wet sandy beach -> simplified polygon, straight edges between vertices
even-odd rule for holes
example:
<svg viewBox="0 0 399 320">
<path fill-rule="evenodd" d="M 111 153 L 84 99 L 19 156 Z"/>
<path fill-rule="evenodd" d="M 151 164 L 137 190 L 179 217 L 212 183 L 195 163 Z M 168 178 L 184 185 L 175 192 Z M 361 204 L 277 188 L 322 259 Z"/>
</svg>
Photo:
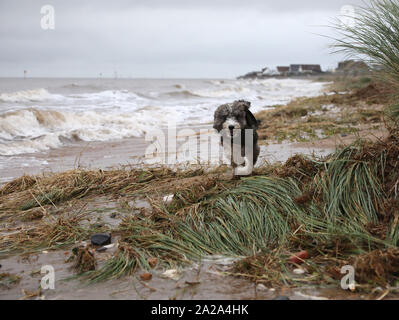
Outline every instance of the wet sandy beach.
<svg viewBox="0 0 399 320">
<path fill-rule="evenodd" d="M 27 258 L 16 256 L 1 260 L 2 267 L 1 271 L 20 275 L 21 279 L 18 285 L 11 285 L 9 289 L 0 288 L 0 300 L 11 299 L 27 299 L 25 293 L 33 293 L 39 289 L 41 278 L 45 275 L 40 273 L 42 266 L 50 264 L 54 267 L 56 277 L 54 290 L 44 290 L 36 296 L 28 298 L 33 299 L 57 300 L 104 299 L 130 299 L 134 300 L 147 299 L 173 300 L 177 299 L 192 300 L 267 300 L 274 299 L 280 296 L 286 296 L 293 300 L 359 299 L 366 296 L 346 292 L 339 288 L 315 288 L 310 286 L 296 289 L 285 288 L 277 290 L 260 284 L 258 285 L 248 280 L 226 275 L 226 271 L 231 266 L 232 260 L 220 257 L 215 257 L 185 268 L 177 269 L 177 276 L 173 279 L 169 279 L 162 275 L 164 270 L 153 270 L 151 281 L 141 281 L 139 272 L 132 276 L 89 285 L 79 280 L 66 280 L 74 275 L 70 264 L 64 262 L 72 252 L 68 251 L 53 251 L 31 255 Z M 96 253 L 97 259 L 104 261 L 112 252 Z"/>
<path fill-rule="evenodd" d="M 38 153 L 20 155 L 7 157 L 9 161 L 13 163 L 13 166 L 4 167 L 0 167 L 0 183 L 6 182 L 23 175 L 35 175 L 44 173 L 59 172 L 78 168 L 91 169 L 93 170 L 100 169 L 104 170 L 124 166 L 132 166 L 153 165 L 158 162 L 160 154 L 154 159 L 146 159 L 145 155 L 146 149 L 150 146 L 150 142 L 143 137 L 106 142 L 80 142 L 73 145 Z M 309 155 L 316 154 L 314 155 L 323 156 L 330 153 L 335 149 L 332 144 L 321 146 L 317 143 L 312 144 L 288 143 L 279 144 L 261 145 L 261 153 L 257 165 L 258 166 L 265 162 L 283 162 L 293 155 L 301 153 Z M 201 130 L 205 132 L 205 139 L 212 136 L 218 140 L 218 136 L 209 124 L 199 127 L 186 127 L 178 128 L 177 131 L 188 128 L 194 130 L 197 134 Z M 179 161 L 179 159 L 186 159 L 179 148 L 183 142 L 177 143 L 177 163 L 184 163 L 188 161 Z M 182 135 L 178 135 L 179 138 L 189 137 Z M 204 144 L 208 142 L 200 141 L 199 144 Z"/>
</svg>

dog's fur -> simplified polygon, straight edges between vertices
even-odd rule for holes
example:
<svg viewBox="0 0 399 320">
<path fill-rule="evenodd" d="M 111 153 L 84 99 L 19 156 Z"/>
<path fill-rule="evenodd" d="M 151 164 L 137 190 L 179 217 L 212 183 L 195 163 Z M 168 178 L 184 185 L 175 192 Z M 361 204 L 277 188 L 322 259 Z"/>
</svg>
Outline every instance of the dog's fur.
<svg viewBox="0 0 399 320">
<path fill-rule="evenodd" d="M 224 104 L 218 107 L 214 115 L 214 123 L 213 128 L 217 130 L 221 135 L 221 143 L 224 149 L 225 156 L 230 160 L 233 168 L 234 175 L 245 176 L 251 174 L 259 155 L 260 149 L 258 145 L 258 135 L 256 131 L 259 123 L 254 116 L 249 110 L 251 103 L 243 100 L 239 100 L 232 103 Z M 245 139 L 245 129 L 252 129 L 253 139 L 252 150 L 250 150 L 250 146 L 246 146 Z M 244 157 L 244 166 L 240 166 L 236 161 L 242 157 Z M 239 139 L 238 135 L 242 135 L 240 141 L 241 146 L 234 146 L 235 142 Z M 240 153 L 235 155 L 231 153 L 231 150 Z"/>
</svg>

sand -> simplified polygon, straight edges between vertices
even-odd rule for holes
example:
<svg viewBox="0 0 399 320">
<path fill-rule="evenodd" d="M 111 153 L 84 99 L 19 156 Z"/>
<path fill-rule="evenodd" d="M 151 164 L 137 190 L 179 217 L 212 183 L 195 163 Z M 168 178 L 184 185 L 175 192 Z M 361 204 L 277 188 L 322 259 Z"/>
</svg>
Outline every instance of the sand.
<svg viewBox="0 0 399 320">
<path fill-rule="evenodd" d="M 76 168 L 97 169 L 109 169 L 122 166 L 132 166 L 153 165 L 160 162 L 160 160 L 164 154 L 158 154 L 157 157 L 150 159 L 145 158 L 145 153 L 150 144 L 144 137 L 139 137 L 115 141 L 99 142 L 81 142 L 70 146 L 54 149 L 39 153 L 25 154 L 18 156 L 8 157 L 12 166 L 0 168 L 0 182 L 4 183 L 25 174 L 30 175 L 64 171 Z M 313 143 L 292 143 L 270 144 L 266 146 L 262 145 L 259 159 L 256 166 L 258 166 L 265 162 L 273 163 L 279 161 L 283 162 L 293 155 L 300 153 L 311 155 L 312 154 L 323 156 L 333 152 L 335 147 L 331 142 L 327 145 L 321 141 Z M 218 141 L 218 136 L 209 124 L 200 127 L 186 127 L 177 129 L 178 134 L 180 129 L 185 129 L 189 128 L 198 134 L 202 130 L 207 133 L 203 136 L 204 140 L 213 141 Z M 182 150 L 179 150 L 184 142 L 184 141 L 178 143 L 177 162 L 180 164 L 186 163 Z M 186 139 L 193 135 L 177 134 L 180 139 Z M 197 163 L 197 159 L 192 159 L 192 164 Z M 220 164 L 221 158 L 219 162 L 210 163 L 214 165 Z M 208 142 L 200 141 L 201 146 Z M 216 138 L 216 140 L 211 140 L 211 137 Z M 204 159 L 200 160 L 203 164 Z"/>
</svg>

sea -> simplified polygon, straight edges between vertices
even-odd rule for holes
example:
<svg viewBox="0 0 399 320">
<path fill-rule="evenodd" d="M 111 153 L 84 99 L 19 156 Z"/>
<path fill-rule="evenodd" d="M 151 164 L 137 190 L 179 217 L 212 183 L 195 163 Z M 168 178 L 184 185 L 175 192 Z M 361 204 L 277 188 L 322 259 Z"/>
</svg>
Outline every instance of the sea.
<svg viewBox="0 0 399 320">
<path fill-rule="evenodd" d="M 29 166 L 40 154 L 43 162 L 43 154 L 49 151 L 91 142 L 112 142 L 132 138 L 144 137 L 147 132 L 155 128 L 164 128 L 173 122 L 178 126 L 198 126 L 211 123 L 215 109 L 221 104 L 240 99 L 244 99 L 251 102 L 251 111 L 255 113 L 261 110 L 286 103 L 295 98 L 320 95 L 326 83 L 303 79 L 244 79 L 240 80 L 230 79 L 121 79 L 19 78 L 0 78 L 0 170 L 17 166 Z"/>
</svg>

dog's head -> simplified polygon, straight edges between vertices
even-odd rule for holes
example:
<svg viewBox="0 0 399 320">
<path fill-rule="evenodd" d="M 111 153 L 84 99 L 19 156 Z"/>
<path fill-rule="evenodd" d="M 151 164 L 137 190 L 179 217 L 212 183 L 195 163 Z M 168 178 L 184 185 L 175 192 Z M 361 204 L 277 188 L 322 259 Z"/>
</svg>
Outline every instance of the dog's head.
<svg viewBox="0 0 399 320">
<path fill-rule="evenodd" d="M 215 112 L 214 117 L 214 123 L 213 128 L 219 132 L 223 130 L 227 133 L 228 131 L 231 136 L 237 134 L 238 130 L 245 129 L 252 129 L 256 130 L 258 127 L 258 123 L 254 116 L 249 110 L 251 103 L 243 100 L 239 100 L 232 103 L 226 104 L 219 106 Z"/>
</svg>

